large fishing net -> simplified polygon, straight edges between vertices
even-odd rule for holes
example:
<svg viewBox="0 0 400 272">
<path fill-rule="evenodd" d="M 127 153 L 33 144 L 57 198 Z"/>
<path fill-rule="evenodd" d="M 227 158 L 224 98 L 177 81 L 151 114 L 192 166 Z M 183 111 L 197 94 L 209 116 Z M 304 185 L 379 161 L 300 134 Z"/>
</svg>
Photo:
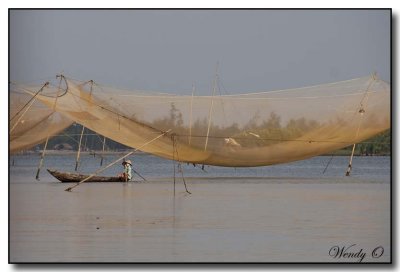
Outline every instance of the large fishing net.
<svg viewBox="0 0 400 272">
<path fill-rule="evenodd" d="M 28 149 L 61 132 L 73 123 L 73 121 L 54 111 L 52 107 L 48 107 L 35 97 L 31 95 L 32 92 L 39 93 L 39 90 L 43 96 L 54 91 L 48 84 L 42 86 L 32 85 L 10 84 L 10 121 L 9 125 L 10 151 L 11 154 L 15 153 L 19 151 Z"/>
<path fill-rule="evenodd" d="M 304 159 L 336 150 L 367 139 L 390 128 L 390 85 L 374 76 L 303 88 L 232 95 L 217 95 L 215 88 L 211 96 L 199 96 L 189 90 L 187 95 L 179 95 L 140 91 L 126 91 L 100 85 L 92 81 L 83 82 L 63 77 L 66 84 L 62 91 L 56 86 L 46 87 L 46 95 L 41 92 L 34 98 L 47 106 L 50 113 L 53 109 L 63 116 L 115 141 L 164 158 L 193 163 L 237 167 L 270 165 Z M 66 124 L 60 119 L 55 128 L 60 129 Z M 51 122 L 42 125 L 52 127 L 57 121 L 52 117 Z M 37 142 L 43 138 L 44 134 L 35 134 L 37 138 Z M 35 94 L 34 88 L 30 87 L 29 97 Z M 163 136 L 154 141 L 150 141 L 165 132 Z M 39 120 L 39 115 L 34 119 Z"/>
</svg>

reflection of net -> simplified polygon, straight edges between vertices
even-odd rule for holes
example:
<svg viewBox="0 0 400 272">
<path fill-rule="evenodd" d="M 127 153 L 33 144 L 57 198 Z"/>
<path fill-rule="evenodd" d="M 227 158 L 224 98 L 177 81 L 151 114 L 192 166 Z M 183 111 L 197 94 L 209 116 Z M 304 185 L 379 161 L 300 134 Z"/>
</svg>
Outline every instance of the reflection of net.
<svg viewBox="0 0 400 272">
<path fill-rule="evenodd" d="M 30 148 L 40 143 L 45 141 L 47 137 L 54 135 L 62 131 L 74 122 L 63 116 L 59 113 L 55 112 L 38 100 L 32 97 L 26 90 L 30 90 L 37 92 L 40 88 L 40 86 L 33 86 L 11 85 L 10 102 L 10 152 L 15 153 L 22 150 Z M 44 87 L 43 94 L 47 92 Z"/>
<path fill-rule="evenodd" d="M 225 166 L 255 166 L 275 164 L 308 158 L 347 146 L 366 139 L 383 131 L 390 127 L 390 88 L 388 84 L 373 77 L 366 77 L 343 82 L 296 89 L 236 95 L 213 96 L 183 96 L 135 91 L 123 91 L 94 84 L 67 79 L 69 88 L 66 94 L 58 98 L 55 110 L 65 116 L 96 132 L 123 144 L 133 147 L 137 147 L 159 135 L 163 131 L 172 129 L 171 133 L 144 147 L 142 150 L 169 159 L 173 158 L 173 138 L 175 138 L 180 161 Z M 52 108 L 54 98 L 38 94 L 38 99 Z"/>
</svg>

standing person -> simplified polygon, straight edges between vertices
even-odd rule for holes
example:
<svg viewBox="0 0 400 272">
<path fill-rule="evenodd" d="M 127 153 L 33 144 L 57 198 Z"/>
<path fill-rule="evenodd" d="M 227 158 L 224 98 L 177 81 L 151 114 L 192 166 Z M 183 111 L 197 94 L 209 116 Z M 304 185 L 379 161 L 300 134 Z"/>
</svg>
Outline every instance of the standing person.
<svg viewBox="0 0 400 272">
<path fill-rule="evenodd" d="M 132 178 L 132 165 L 131 160 L 124 160 L 122 163 L 122 164 L 124 168 L 124 172 L 119 175 L 120 179 L 121 179 L 126 182 L 131 180 Z"/>
</svg>

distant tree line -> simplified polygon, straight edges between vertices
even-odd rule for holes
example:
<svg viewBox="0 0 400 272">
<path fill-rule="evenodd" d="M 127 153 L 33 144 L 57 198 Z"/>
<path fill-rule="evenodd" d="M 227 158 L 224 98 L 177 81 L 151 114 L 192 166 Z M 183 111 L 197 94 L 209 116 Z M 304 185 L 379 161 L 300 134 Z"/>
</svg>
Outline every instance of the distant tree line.
<svg viewBox="0 0 400 272">
<path fill-rule="evenodd" d="M 391 131 L 390 129 L 374 137 L 360 143 L 356 145 L 355 151 L 355 155 L 365 156 L 380 155 L 390 155 L 391 153 Z M 346 153 L 351 153 L 352 147 L 352 145 L 341 150 L 343 154 Z"/>
<path fill-rule="evenodd" d="M 223 143 L 225 137 L 231 137 L 235 139 L 237 143 L 244 147 L 266 146 L 274 144 L 278 141 L 298 139 L 300 137 L 310 131 L 318 131 L 322 126 L 314 120 L 308 120 L 304 118 L 292 119 L 287 122 L 286 125 L 281 125 L 281 119 L 276 113 L 271 112 L 268 119 L 262 119 L 258 111 L 245 125 L 240 127 L 236 122 L 227 127 L 221 127 L 210 122 L 210 137 L 214 137 L 216 141 L 210 141 L 209 146 Z M 148 124 L 161 130 L 166 130 L 173 128 L 172 132 L 182 136 L 181 141 L 189 143 L 189 127 L 184 125 L 182 113 L 171 103 L 169 115 Z M 387 131 L 356 145 L 355 155 L 389 155 L 391 151 L 391 131 Z M 76 150 L 78 149 L 82 126 L 78 124 L 73 124 L 61 133 L 50 139 L 48 145 L 48 149 L 69 149 Z M 194 120 L 191 130 L 191 143 L 192 147 L 203 147 L 205 140 L 205 132 L 208 128 L 208 120 L 204 118 Z M 96 150 L 97 151 L 102 150 L 104 137 L 87 128 L 86 127 L 82 139 L 81 150 L 86 151 Z M 117 151 L 131 148 L 107 138 L 105 146 L 105 151 Z M 346 155 L 352 151 L 352 145 L 334 153 L 338 155 Z M 36 146 L 36 149 L 43 149 L 43 144 Z M 340 124 L 341 120 L 337 120 L 337 124 Z"/>
<path fill-rule="evenodd" d="M 82 130 L 82 126 L 79 124 L 73 124 L 65 130 L 57 135 L 49 139 L 48 145 L 47 149 L 58 149 L 62 150 L 71 148 L 73 150 L 78 150 L 79 143 L 80 137 Z M 102 150 L 103 146 L 104 136 L 100 135 L 93 131 L 85 127 L 82 139 L 81 147 L 81 151 Z M 106 137 L 105 146 L 105 151 L 115 151 L 129 149 L 131 148 L 124 145 L 114 141 Z M 40 144 L 34 148 L 40 150 L 44 148 L 44 143 Z"/>
</svg>

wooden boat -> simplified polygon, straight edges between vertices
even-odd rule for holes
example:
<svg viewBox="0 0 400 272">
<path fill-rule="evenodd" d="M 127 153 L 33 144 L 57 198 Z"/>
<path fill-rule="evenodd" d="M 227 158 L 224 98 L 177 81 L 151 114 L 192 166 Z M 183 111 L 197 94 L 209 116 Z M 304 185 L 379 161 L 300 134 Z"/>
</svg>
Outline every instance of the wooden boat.
<svg viewBox="0 0 400 272">
<path fill-rule="evenodd" d="M 74 173 L 64 172 L 60 172 L 56 170 L 47 169 L 48 172 L 57 179 L 64 183 L 71 182 L 77 183 L 88 177 L 90 175 L 85 175 Z M 125 182 L 122 180 L 118 177 L 111 177 L 93 176 L 93 177 L 86 181 L 84 182 Z"/>
</svg>

